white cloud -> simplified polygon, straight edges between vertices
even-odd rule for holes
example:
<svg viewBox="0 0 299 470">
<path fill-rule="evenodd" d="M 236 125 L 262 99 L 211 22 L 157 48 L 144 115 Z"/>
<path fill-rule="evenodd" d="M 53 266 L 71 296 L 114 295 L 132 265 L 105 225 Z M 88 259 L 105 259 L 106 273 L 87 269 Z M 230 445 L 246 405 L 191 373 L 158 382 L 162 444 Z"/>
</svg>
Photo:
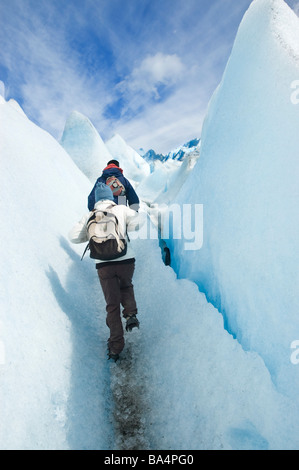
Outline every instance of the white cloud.
<svg viewBox="0 0 299 470">
<path fill-rule="evenodd" d="M 206 111 L 207 103 L 205 83 L 200 80 L 200 74 L 198 69 L 194 68 L 185 75 L 185 80 L 165 101 L 153 103 L 138 114 L 132 119 L 125 122 L 122 118 L 115 125 L 116 132 L 123 136 L 128 143 L 137 150 L 142 147 L 145 151 L 152 147 L 157 152 L 165 153 L 193 138 L 200 137 L 202 124 Z M 216 80 L 210 77 L 211 88 Z"/>
<path fill-rule="evenodd" d="M 179 0 L 150 1 L 145 9 L 138 0 L 131 0 L 124 5 L 122 0 L 103 2 L 87 0 L 73 9 L 76 0 L 64 3 L 62 9 L 60 0 L 43 0 L 33 7 L 35 0 L 18 1 L 11 0 L 4 11 L 0 32 L 1 51 L 1 65 L 7 69 L 11 82 L 6 83 L 6 94 L 18 99 L 15 95 L 10 95 L 10 91 L 19 91 L 20 103 L 28 116 L 56 137 L 60 137 L 67 116 L 74 108 L 86 115 L 93 123 L 103 138 L 107 139 L 115 132 L 119 132 L 132 146 L 152 147 L 158 151 L 169 151 L 175 145 L 200 134 L 201 124 L 207 103 L 220 78 L 218 71 L 222 69 L 232 41 L 223 31 L 231 31 L 230 25 L 235 21 L 236 11 L 241 11 L 250 0 L 241 0 L 237 4 L 230 0 L 218 0 L 204 8 L 205 1 L 189 0 L 183 3 Z M 224 3 L 234 4 L 232 9 L 225 8 Z M 220 29 L 216 23 L 220 16 L 222 24 Z M 226 11 L 225 15 L 218 13 L 219 8 Z M 168 15 L 170 2 L 173 14 Z"/>
<path fill-rule="evenodd" d="M 133 92 L 131 93 L 141 92 L 153 96 L 157 99 L 159 98 L 158 86 L 161 84 L 167 86 L 175 84 L 179 80 L 182 75 L 183 69 L 183 64 L 180 58 L 175 54 L 169 55 L 158 53 L 153 56 L 149 56 L 144 59 L 138 67 L 134 68 L 131 74 L 121 83 L 120 88 L 125 92 Z"/>
<path fill-rule="evenodd" d="M 61 135 L 68 114 L 75 109 L 85 114 L 92 120 L 98 119 L 108 100 L 104 74 L 102 74 L 100 82 L 81 66 L 78 55 L 65 40 L 64 32 L 54 31 L 51 27 L 43 28 L 40 19 L 33 16 L 28 21 L 18 22 L 19 18 L 14 22 L 6 25 L 6 36 L 14 39 L 6 42 L 6 47 L 1 50 L 1 60 L 13 76 L 19 93 L 22 97 L 22 106 L 27 115 L 42 127 L 50 132 L 58 139 Z"/>
<path fill-rule="evenodd" d="M 157 102 L 165 98 L 165 94 L 174 92 L 176 87 L 180 85 L 183 74 L 184 66 L 182 60 L 175 54 L 164 54 L 159 52 L 154 55 L 149 55 L 141 61 L 138 65 L 134 67 L 129 75 L 116 86 L 115 90 L 118 95 L 120 94 L 123 100 L 123 106 L 121 116 L 123 117 L 141 112 L 146 107 L 150 107 Z"/>
</svg>

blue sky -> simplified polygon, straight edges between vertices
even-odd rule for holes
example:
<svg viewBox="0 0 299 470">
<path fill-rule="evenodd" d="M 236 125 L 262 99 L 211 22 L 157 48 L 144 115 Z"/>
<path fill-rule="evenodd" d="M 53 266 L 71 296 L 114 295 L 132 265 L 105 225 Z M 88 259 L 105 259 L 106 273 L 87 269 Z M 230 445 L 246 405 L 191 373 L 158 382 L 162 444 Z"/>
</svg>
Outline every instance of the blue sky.
<svg viewBox="0 0 299 470">
<path fill-rule="evenodd" d="M 154 149 L 159 152 L 167 152 L 194 137 L 199 137 L 208 102 L 220 81 L 241 20 L 252 0 L 0 0 L 0 79 L 5 85 L 5 99 L 14 98 L 19 102 L 30 119 L 59 139 L 62 133 L 66 119 L 71 111 L 76 110 L 87 116 L 105 141 L 117 132 L 134 148 Z M 288 5 L 298 10 L 298 0 L 287 0 Z"/>
</svg>

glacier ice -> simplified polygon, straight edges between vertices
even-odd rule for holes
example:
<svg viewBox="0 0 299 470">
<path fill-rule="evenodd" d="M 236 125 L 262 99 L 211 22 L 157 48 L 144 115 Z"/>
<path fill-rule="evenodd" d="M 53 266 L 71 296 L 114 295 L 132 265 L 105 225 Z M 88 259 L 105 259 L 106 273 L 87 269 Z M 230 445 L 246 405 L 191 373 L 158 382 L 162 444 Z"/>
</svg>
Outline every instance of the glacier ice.
<svg viewBox="0 0 299 470">
<path fill-rule="evenodd" d="M 174 270 L 162 263 L 157 238 L 131 240 L 136 256 L 135 288 L 141 327 L 127 343 L 123 358 L 132 356 L 135 367 L 110 365 L 106 359 L 105 306 L 93 264 L 88 258 L 81 262 L 82 247 L 69 244 L 66 238 L 69 228 L 86 212 L 86 197 L 90 189 L 90 182 L 66 151 L 48 134 L 36 126 L 0 96 L 1 188 L 0 210 L 5 229 L 1 234 L 0 356 L 0 449 L 113 449 L 117 446 L 133 446 L 137 442 L 152 449 L 298 449 L 298 368 L 290 360 L 290 344 L 297 340 L 298 244 L 297 206 L 298 198 L 297 132 L 298 108 L 290 101 L 291 83 L 298 78 L 297 19 L 281 0 L 255 0 L 243 20 L 223 79 L 210 104 L 202 136 L 201 155 L 191 172 L 187 166 L 164 166 L 170 179 L 178 171 L 185 181 L 175 200 L 177 204 L 204 204 L 204 247 L 197 252 L 183 251 L 179 239 L 171 244 L 173 267 L 182 279 L 178 279 Z M 126 415 L 121 407 L 121 386 L 126 383 L 128 390 L 137 383 L 140 394 L 137 405 L 137 435 L 122 436 L 118 434 L 126 425 Z M 173 199 L 161 181 L 161 201 Z"/>
<path fill-rule="evenodd" d="M 169 240 L 178 276 L 191 278 L 223 314 L 226 328 L 234 335 L 246 350 L 257 351 L 265 362 L 277 387 L 285 393 L 296 398 L 299 381 L 298 369 L 290 362 L 292 341 L 297 339 L 299 332 L 298 309 L 298 289 L 299 285 L 298 262 L 299 250 L 298 191 L 299 167 L 298 154 L 299 142 L 298 125 L 299 107 L 293 104 L 291 98 L 291 84 L 299 75 L 299 20 L 292 10 L 281 0 L 254 0 L 244 17 L 222 80 L 211 101 L 204 124 L 201 143 L 201 156 L 189 178 L 176 199 L 177 203 L 202 203 L 204 212 L 204 246 L 198 253 L 185 252 L 180 240 Z"/>
<path fill-rule="evenodd" d="M 85 116 L 77 111 L 73 111 L 67 119 L 60 143 L 73 159 L 78 167 L 89 179 L 93 184 L 100 175 L 106 166 L 108 161 L 112 159 L 112 157 L 104 142 L 90 120 Z"/>
<path fill-rule="evenodd" d="M 150 172 L 150 168 L 147 162 L 140 156 L 138 152 L 131 147 L 119 134 L 115 134 L 112 138 L 106 141 L 106 145 L 114 159 L 119 160 L 120 166 L 123 170 L 125 175 L 135 186 L 147 176 Z"/>
</svg>

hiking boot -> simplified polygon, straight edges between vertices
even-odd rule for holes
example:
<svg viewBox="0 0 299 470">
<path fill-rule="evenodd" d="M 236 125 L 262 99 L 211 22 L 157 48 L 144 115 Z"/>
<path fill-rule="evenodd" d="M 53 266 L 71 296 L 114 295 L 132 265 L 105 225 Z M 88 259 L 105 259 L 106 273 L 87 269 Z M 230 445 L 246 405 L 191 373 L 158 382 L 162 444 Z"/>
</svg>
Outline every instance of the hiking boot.
<svg viewBox="0 0 299 470">
<path fill-rule="evenodd" d="M 109 339 L 107 342 L 108 354 L 107 352 L 108 358 L 108 360 L 112 359 L 115 363 L 119 358 L 119 354 L 114 352 L 111 349 L 110 351 L 109 343 Z"/>
<path fill-rule="evenodd" d="M 134 328 L 136 327 L 139 328 L 139 322 L 135 314 L 131 315 L 132 316 L 127 317 L 126 322 L 126 331 L 130 331 Z"/>
<path fill-rule="evenodd" d="M 119 354 L 118 353 L 114 353 L 109 351 L 108 354 L 108 360 L 112 359 L 115 363 L 119 358 Z"/>
</svg>

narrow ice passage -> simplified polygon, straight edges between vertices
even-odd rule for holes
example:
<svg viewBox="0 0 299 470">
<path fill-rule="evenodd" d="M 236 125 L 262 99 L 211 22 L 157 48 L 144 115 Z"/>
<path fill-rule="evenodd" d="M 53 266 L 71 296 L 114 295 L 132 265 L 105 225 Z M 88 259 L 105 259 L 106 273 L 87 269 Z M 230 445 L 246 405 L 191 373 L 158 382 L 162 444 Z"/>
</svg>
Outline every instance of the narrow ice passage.
<svg viewBox="0 0 299 470">
<path fill-rule="evenodd" d="M 106 314 L 104 299 L 93 261 L 86 257 L 82 263 L 80 259 L 80 252 L 84 248 L 71 246 L 62 236 L 60 244 L 69 259 L 68 274 L 63 284 L 55 270 L 49 265 L 47 276 L 58 304 L 70 321 L 72 352 L 70 382 L 66 410 L 64 411 L 67 431 L 66 447 L 75 450 L 90 450 L 115 449 L 120 450 L 149 449 L 145 417 L 150 403 L 145 392 L 147 384 L 144 375 L 144 367 L 142 345 L 145 325 L 139 331 L 125 332 L 126 345 L 120 359 L 116 364 L 107 360 L 107 352 L 106 345 L 109 332 L 105 322 Z M 64 407 L 57 397 L 55 405 L 56 411 Z M 140 301 L 140 312 L 145 310 L 144 303 Z M 140 300 L 143 296 L 143 290 L 137 294 Z"/>
<path fill-rule="evenodd" d="M 84 319 L 75 316 L 77 352 L 84 355 L 80 358 L 76 353 L 77 371 L 71 399 L 77 399 L 69 404 L 69 428 L 73 429 L 69 436 L 69 444 L 73 448 L 87 448 L 130 450 L 137 449 L 269 449 L 278 448 L 289 439 L 289 448 L 294 448 L 295 435 L 290 434 L 290 422 L 296 424 L 297 412 L 287 400 L 276 391 L 266 367 L 258 354 L 244 351 L 236 340 L 224 330 L 222 315 L 206 299 L 193 282 L 178 279 L 170 267 L 163 264 L 157 240 L 137 240 L 132 241 L 136 257 L 136 271 L 133 279 L 140 320 L 140 329 L 126 334 L 126 345 L 121 358 L 116 364 L 106 359 L 106 343 L 108 332 L 105 322 L 105 308 L 97 277 L 89 263 L 78 264 L 81 274 L 78 281 L 78 272 L 73 272 L 69 288 L 78 290 L 71 308 L 80 300 L 79 316 L 82 306 L 82 287 L 86 292 L 88 284 L 97 297 L 96 303 Z M 86 285 L 81 285 L 83 273 L 86 278 Z M 83 411 L 77 414 L 83 398 Z"/>
</svg>

